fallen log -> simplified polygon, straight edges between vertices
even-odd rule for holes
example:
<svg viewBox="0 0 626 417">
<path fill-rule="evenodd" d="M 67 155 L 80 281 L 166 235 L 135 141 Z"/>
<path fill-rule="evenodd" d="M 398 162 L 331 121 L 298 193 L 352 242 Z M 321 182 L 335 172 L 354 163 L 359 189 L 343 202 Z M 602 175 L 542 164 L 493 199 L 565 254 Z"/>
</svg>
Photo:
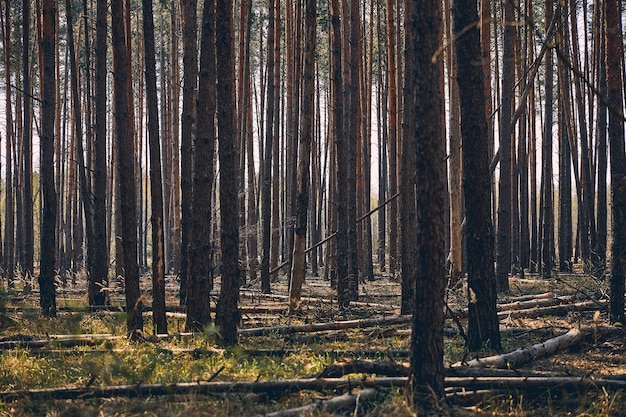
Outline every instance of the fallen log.
<svg viewBox="0 0 626 417">
<path fill-rule="evenodd" d="M 350 379 L 340 378 L 318 379 L 296 379 L 261 382 L 199 382 L 168 384 L 142 384 L 79 388 L 54 388 L 8 391 L 0 391 L 0 401 L 6 403 L 21 400 L 37 401 L 124 397 L 130 398 L 171 395 L 203 395 L 237 393 L 287 393 L 307 390 L 323 392 L 333 390 L 348 390 L 358 388 L 381 388 L 404 387 L 408 381 L 408 377 L 391 377 L 389 378 L 364 378 Z M 462 387 L 468 390 L 487 390 L 498 389 L 513 390 L 517 392 L 562 390 L 584 392 L 590 390 L 626 390 L 626 381 L 605 378 L 565 377 L 499 377 L 446 377 L 444 381 L 445 387 Z"/>
<path fill-rule="evenodd" d="M 332 365 L 327 366 L 317 377 L 320 378 L 337 378 L 356 373 L 374 374 L 382 376 L 392 377 L 409 376 L 410 366 L 408 363 L 400 363 L 384 361 L 350 360 L 343 359 Z"/>
<path fill-rule="evenodd" d="M 287 295 L 275 294 L 266 294 L 248 291 L 241 291 L 240 296 L 254 299 L 259 298 L 272 300 L 287 301 L 289 297 Z M 400 306 L 398 306 L 387 304 L 374 303 L 351 301 L 349 306 L 387 310 L 393 310 L 400 309 Z M 316 303 L 326 305 L 336 305 L 338 301 L 324 298 L 302 297 L 301 299 L 301 303 Z"/>
<path fill-rule="evenodd" d="M 553 298 L 555 293 L 551 292 L 544 292 L 546 293 L 534 294 L 529 294 L 517 296 L 508 296 L 503 299 L 507 301 L 508 302 L 527 301 L 536 299 L 540 299 Z"/>
<path fill-rule="evenodd" d="M 330 330 L 343 330 L 357 328 L 364 328 L 389 325 L 409 323 L 413 317 L 406 315 L 399 315 L 397 316 L 368 319 L 341 321 L 325 323 L 314 323 L 298 325 L 291 325 L 243 329 L 239 330 L 240 336 L 259 336 L 273 334 L 289 334 L 301 332 L 314 332 Z"/>
<path fill-rule="evenodd" d="M 608 301 L 603 300 L 601 301 L 589 301 L 562 305 L 543 307 L 539 307 L 521 310 L 511 310 L 499 312 L 498 317 L 500 320 L 508 318 L 512 319 L 519 318 L 533 318 L 550 315 L 559 316 L 565 315 L 571 312 L 593 311 L 608 306 Z"/>
<path fill-rule="evenodd" d="M 549 356 L 559 351 L 567 348 L 578 343 L 583 340 L 585 333 L 591 331 L 588 329 L 581 331 L 576 329 L 572 329 L 565 334 L 525 348 L 521 348 L 509 353 L 482 358 L 476 358 L 466 363 L 458 362 L 452 365 L 454 367 L 466 366 L 473 367 L 490 367 L 504 369 L 510 369 L 538 358 Z"/>
<path fill-rule="evenodd" d="M 563 296 L 565 297 L 542 298 L 523 301 L 516 301 L 507 303 L 497 304 L 497 311 L 503 311 L 512 310 L 510 311 L 530 309 L 540 307 L 545 307 L 559 305 L 568 304 L 572 303 L 576 298 L 572 296 Z"/>
<path fill-rule="evenodd" d="M 123 397 L 132 398 L 141 397 L 171 395 L 200 395 L 238 393 L 287 393 L 308 390 L 323 392 L 330 390 L 344 390 L 356 388 L 378 388 L 401 387 L 406 385 L 407 378 L 377 378 L 351 379 L 335 378 L 333 379 L 294 379 L 274 381 L 250 382 L 198 382 L 167 384 L 141 384 L 114 386 L 77 388 L 52 388 L 28 390 L 6 391 L 0 392 L 0 401 L 5 403 L 25 399 L 36 401 Z"/>
<path fill-rule="evenodd" d="M 322 400 L 303 406 L 286 410 L 279 411 L 262 415 L 265 417 L 292 417 L 297 416 L 317 410 L 328 413 L 336 413 L 342 411 L 353 411 L 355 415 L 358 414 L 359 405 L 363 402 L 373 401 L 380 392 L 375 389 L 369 388 L 359 391 L 346 393 L 340 396 L 326 400 Z"/>
<path fill-rule="evenodd" d="M 410 367 L 410 363 L 400 363 L 389 361 L 354 360 L 343 358 L 338 362 L 328 366 L 320 373 L 317 376 L 317 378 L 337 378 L 352 374 L 361 373 L 379 376 L 394 377 L 404 377 L 409 376 Z M 471 368 L 467 367 L 451 367 L 444 370 L 446 377 L 540 377 L 552 376 L 554 375 L 538 372 L 520 372 L 516 370 L 510 369 Z"/>
</svg>

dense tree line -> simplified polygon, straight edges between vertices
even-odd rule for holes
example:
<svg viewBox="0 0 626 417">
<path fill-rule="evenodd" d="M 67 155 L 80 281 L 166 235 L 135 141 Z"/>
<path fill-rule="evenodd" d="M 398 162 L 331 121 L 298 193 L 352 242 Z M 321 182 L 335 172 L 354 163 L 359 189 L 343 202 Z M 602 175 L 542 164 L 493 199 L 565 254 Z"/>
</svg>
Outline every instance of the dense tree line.
<svg viewBox="0 0 626 417">
<path fill-rule="evenodd" d="M 180 303 L 187 307 L 187 329 L 201 330 L 211 323 L 210 298 L 216 274 L 221 277 L 215 319 L 223 343 L 237 343 L 239 287 L 245 284 L 271 293 L 273 283 L 287 274 L 290 286 L 290 310 L 296 310 L 307 273 L 320 274 L 332 284 L 341 310 L 359 298 L 359 286 L 383 273 L 402 282 L 402 312 L 414 315 L 412 378 L 417 393 L 426 383 L 438 397 L 443 395 L 441 364 L 444 289 L 467 275 L 469 308 L 468 348 L 501 348 L 494 300 L 497 291 L 507 292 L 510 275 L 568 273 L 576 262 L 600 279 L 610 278 L 612 320 L 624 320 L 625 190 L 623 35 L 619 2 L 445 0 L 441 2 L 362 0 L 175 1 L 105 1 L 6 0 L 1 3 L 4 116 L 2 135 L 4 162 L 2 267 L 8 286 L 31 286 L 37 275 L 43 314 L 55 316 L 57 278 L 78 273 L 87 280 L 89 306 L 107 304 L 106 288 L 113 274 L 124 277 L 129 334 L 143 330 L 140 267 L 151 267 L 155 332 L 167 333 L 165 314 L 165 275 L 180 277 Z"/>
</svg>

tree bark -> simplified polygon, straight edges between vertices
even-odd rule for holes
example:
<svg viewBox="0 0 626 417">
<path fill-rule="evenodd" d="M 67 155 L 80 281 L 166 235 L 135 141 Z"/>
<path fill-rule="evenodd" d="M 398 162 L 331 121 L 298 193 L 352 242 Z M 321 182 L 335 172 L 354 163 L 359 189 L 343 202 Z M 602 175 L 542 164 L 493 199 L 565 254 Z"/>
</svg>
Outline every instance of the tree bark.
<svg viewBox="0 0 626 417">
<path fill-rule="evenodd" d="M 55 38 L 57 14 L 56 2 L 52 0 L 43 0 L 43 6 L 42 37 L 41 48 L 43 68 L 42 91 L 41 162 L 41 187 L 43 195 L 42 218 L 40 238 L 40 274 L 38 279 L 40 288 L 40 305 L 44 316 L 56 317 L 56 287 L 55 283 L 56 223 L 57 197 L 54 181 L 54 161 L 56 94 Z"/>
<path fill-rule="evenodd" d="M 193 169 L 192 163 L 194 134 L 196 125 L 196 105 L 198 74 L 197 39 L 197 2 L 193 0 L 180 0 L 181 11 L 183 46 L 183 76 L 184 80 L 183 91 L 183 105 L 181 135 L 181 161 L 180 165 L 181 173 L 181 201 L 181 252 L 180 275 L 180 295 L 181 305 L 186 304 L 187 292 L 187 278 L 189 262 L 188 255 L 191 228 L 192 224 L 191 218 Z"/>
<path fill-rule="evenodd" d="M 167 322 L 166 317 L 164 247 L 164 237 L 163 232 L 164 228 L 163 207 L 162 173 L 160 149 L 161 143 L 159 132 L 158 104 L 156 70 L 156 58 L 153 13 L 151 0 L 142 0 L 143 14 L 143 28 L 145 51 L 145 67 L 146 99 L 148 110 L 148 123 L 150 166 L 150 190 L 152 214 L 151 218 L 152 232 L 152 303 L 154 327 L 157 334 L 167 334 Z"/>
<path fill-rule="evenodd" d="M 472 27 L 472 23 L 478 21 L 478 14 L 476 3 L 471 0 L 455 0 L 453 10 L 456 55 L 459 69 L 456 79 L 458 84 L 460 100 L 463 167 L 463 183 L 466 222 L 465 229 L 467 257 L 469 316 L 467 345 L 470 350 L 478 350 L 485 344 L 496 350 L 501 350 L 498 318 L 496 312 L 496 284 L 493 265 L 493 234 L 491 214 L 491 185 L 489 169 L 489 138 L 486 114 L 482 68 L 474 64 L 481 53 L 478 27 Z"/>
<path fill-rule="evenodd" d="M 609 108 L 608 117 L 608 139 L 610 148 L 611 206 L 612 210 L 611 223 L 612 248 L 611 277 L 611 300 L 610 307 L 611 321 L 624 323 L 624 297 L 626 269 L 626 156 L 624 142 L 623 65 L 624 53 L 622 39 L 622 32 L 620 4 L 615 0 L 605 0 L 604 4 L 605 22 L 605 54 L 606 64 L 607 96 Z"/>
<path fill-rule="evenodd" d="M 193 161 L 194 165 L 191 216 L 193 227 L 190 231 L 190 244 L 188 250 L 188 270 L 187 315 L 186 330 L 202 331 L 211 323 L 209 294 L 213 286 L 211 275 L 212 269 L 211 257 L 212 247 L 210 239 L 210 229 L 212 217 L 212 201 L 214 174 L 215 169 L 213 165 L 215 149 L 215 120 L 216 102 L 215 87 L 216 83 L 215 26 L 215 7 L 213 1 L 205 1 L 202 18 L 202 26 L 198 98 L 196 102 L 197 126 L 198 127 L 194 141 L 194 150 Z"/>
<path fill-rule="evenodd" d="M 240 272 L 238 258 L 239 238 L 237 204 L 237 156 L 235 150 L 236 135 L 235 130 L 236 123 L 234 75 L 233 70 L 233 55 L 232 32 L 233 27 L 232 0 L 218 0 L 216 4 L 216 58 L 219 65 L 217 69 L 217 93 L 220 181 L 221 232 L 222 268 L 220 295 L 217 306 L 216 323 L 219 328 L 219 338 L 225 345 L 231 345 L 237 343 L 237 326 L 240 320 L 238 308 Z"/>
<path fill-rule="evenodd" d="M 133 142 L 133 137 L 128 134 L 132 131 L 130 125 L 130 105 L 127 92 L 128 74 L 130 70 L 130 65 L 126 48 L 126 41 L 124 27 L 124 15 L 123 0 L 112 0 L 111 5 L 114 82 L 115 128 L 115 141 L 117 152 L 116 170 L 117 176 L 117 192 L 121 201 L 121 211 L 120 215 L 122 226 L 120 233 L 122 239 L 126 304 L 127 308 L 127 332 L 132 335 L 136 332 L 143 330 L 142 305 L 140 298 L 139 281 L 139 273 L 137 263 L 137 227 L 135 173 L 134 171 L 135 161 Z"/>
<path fill-rule="evenodd" d="M 297 308 L 301 294 L 301 288 L 304 281 L 306 268 L 305 261 L 305 252 L 311 180 L 310 175 L 311 145 L 313 134 L 313 123 L 315 95 L 314 97 L 315 81 L 314 76 L 317 33 L 317 7 L 316 0 L 307 0 L 305 8 L 305 20 L 306 32 L 304 57 L 303 84 L 303 102 L 301 130 L 299 137 L 297 190 L 296 209 L 296 221 L 294 229 L 294 244 L 292 262 L 289 305 L 291 312 Z"/>
<path fill-rule="evenodd" d="M 440 65 L 433 58 L 441 43 L 441 5 L 437 3 L 417 1 L 405 1 L 405 26 L 406 34 L 403 141 L 413 141 L 416 152 L 415 162 L 417 203 L 416 268 L 416 292 L 410 349 L 411 353 L 411 369 L 408 394 L 409 401 L 413 406 L 427 408 L 444 396 L 443 337 L 445 270 L 445 220 L 443 210 L 445 198 L 445 156 L 442 120 L 442 101 L 440 83 Z"/>
</svg>

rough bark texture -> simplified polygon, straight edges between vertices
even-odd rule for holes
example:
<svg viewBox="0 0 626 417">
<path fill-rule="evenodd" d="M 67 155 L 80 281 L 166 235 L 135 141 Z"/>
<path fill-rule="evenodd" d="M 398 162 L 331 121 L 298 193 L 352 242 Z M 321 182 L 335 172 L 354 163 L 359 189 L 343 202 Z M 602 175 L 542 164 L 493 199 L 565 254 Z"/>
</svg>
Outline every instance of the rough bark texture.
<svg viewBox="0 0 626 417">
<path fill-rule="evenodd" d="M 500 114 L 500 138 L 499 142 L 500 168 L 497 218 L 496 281 L 499 291 L 508 291 L 508 276 L 511 266 L 511 195 L 512 191 L 511 186 L 511 147 L 512 139 L 511 116 L 512 100 L 514 85 L 514 31 L 513 22 L 515 17 L 512 0 L 504 0 L 502 3 L 504 11 L 504 23 L 502 92 Z"/>
<path fill-rule="evenodd" d="M 624 323 L 624 298 L 626 267 L 626 157 L 624 143 L 623 96 L 623 67 L 621 63 L 623 59 L 622 31 L 620 6 L 618 0 L 606 0 L 604 4 L 605 10 L 605 30 L 606 74 L 609 109 L 608 130 L 608 138 L 610 146 L 610 166 L 612 215 L 611 220 L 612 251 L 611 274 L 611 302 L 610 307 L 611 321 Z"/>
<path fill-rule="evenodd" d="M 275 0 L 268 0 L 269 15 L 268 36 L 268 57 L 267 72 L 268 76 L 267 83 L 267 104 L 265 118 L 265 139 L 263 161 L 261 192 L 262 251 L 261 270 L 261 288 L 264 293 L 270 293 L 270 275 L 271 235 L 271 206 L 279 202 L 271 202 L 272 156 L 273 147 L 272 144 L 274 134 L 273 130 L 274 106 L 275 97 L 274 90 L 275 88 L 273 75 L 275 62 L 274 61 L 275 26 L 274 11 Z"/>
<path fill-rule="evenodd" d="M 94 192 L 93 201 L 94 254 L 93 267 L 90 279 L 96 285 L 106 285 L 109 265 L 109 249 L 107 237 L 107 211 L 106 207 L 107 173 L 107 118 L 106 114 L 107 106 L 107 6 L 106 0 L 97 0 L 96 35 L 95 84 L 95 128 L 94 151 L 94 177 L 93 188 Z M 101 305 L 105 303 L 106 297 L 106 292 L 99 292 L 94 298 L 94 304 Z"/>
<path fill-rule="evenodd" d="M 416 292 L 411 341 L 411 366 L 409 398 L 413 405 L 423 407 L 422 399 L 437 400 L 444 396 L 443 337 L 445 270 L 445 219 L 443 210 L 445 198 L 445 156 L 442 119 L 442 101 L 440 83 L 440 66 L 433 57 L 440 46 L 441 4 L 424 1 L 405 1 L 405 27 L 406 31 L 404 109 L 404 141 L 414 141 L 416 152 L 417 233 L 416 238 Z"/>
<path fill-rule="evenodd" d="M 56 316 L 55 260 L 56 246 L 56 222 L 57 196 L 54 181 L 54 158 L 56 89 L 55 56 L 54 44 L 57 13 L 55 0 L 43 0 L 43 20 L 42 24 L 43 34 L 41 46 L 43 65 L 42 93 L 41 148 L 41 185 L 43 196 L 43 205 L 42 209 L 40 274 L 38 279 L 40 287 L 40 305 L 45 316 Z"/>
<path fill-rule="evenodd" d="M 316 0 L 307 0 L 305 8 L 305 26 L 306 26 L 303 79 L 303 105 L 301 131 L 299 137 L 297 189 L 296 208 L 296 221 L 294 229 L 294 243 L 292 263 L 289 304 L 291 309 L 297 308 L 301 294 L 301 288 L 304 281 L 306 268 L 305 261 L 305 252 L 310 186 L 310 173 L 311 145 L 313 134 L 314 98 L 314 74 L 317 28 L 317 7 Z"/>
<path fill-rule="evenodd" d="M 545 59 L 545 114 L 543 130 L 541 192 L 541 220 L 540 225 L 541 231 L 540 235 L 541 239 L 540 244 L 540 270 L 542 277 L 548 278 L 552 275 L 553 223 L 553 215 L 552 178 L 553 172 L 551 154 L 552 156 L 553 108 L 553 90 L 554 76 L 553 61 L 554 61 L 552 48 L 547 49 Z M 545 15 L 546 21 L 552 21 L 554 14 L 552 0 L 546 0 L 546 10 Z"/>
<path fill-rule="evenodd" d="M 191 222 L 192 188 L 192 172 L 193 142 L 196 119 L 195 110 L 196 106 L 198 71 L 197 42 L 197 2 L 193 0 L 180 0 L 181 12 L 183 47 L 183 76 L 184 80 L 183 91 L 183 110 L 182 114 L 180 166 L 181 172 L 180 184 L 181 196 L 181 247 L 180 270 L 180 303 L 185 305 L 187 294 L 188 254 Z"/>
<path fill-rule="evenodd" d="M 115 142 L 117 153 L 116 169 L 117 179 L 117 192 L 120 197 L 121 214 L 120 214 L 122 226 L 120 232 L 122 243 L 126 303 L 127 309 L 127 332 L 132 334 L 143 329 L 142 307 L 140 299 L 139 280 L 139 272 L 137 264 L 137 222 L 136 205 L 135 162 L 133 142 L 133 137 L 129 135 L 131 131 L 127 87 L 127 82 L 130 68 L 126 46 L 123 0 L 113 0 L 111 4 L 113 60 L 113 70 L 115 117 Z"/>
<path fill-rule="evenodd" d="M 154 327 L 157 334 L 167 333 L 167 328 L 165 294 L 164 233 L 162 175 L 160 153 L 160 141 L 159 128 L 155 45 L 152 0 L 142 0 L 143 16 L 143 28 L 145 51 L 144 55 L 145 61 L 146 101 L 148 109 L 148 123 L 150 166 L 150 190 L 152 214 L 151 218 L 152 232 L 152 302 Z"/>
<path fill-rule="evenodd" d="M 25 278 L 29 280 L 33 275 L 34 251 L 34 219 L 32 169 L 32 106 L 30 45 L 31 2 L 27 0 L 22 0 L 22 69 L 23 113 L 22 142 L 21 146 L 22 160 L 20 168 L 21 176 L 21 209 L 18 213 L 21 221 L 17 224 L 21 226 L 19 231 L 21 247 L 19 249 L 20 257 L 19 261 Z"/>
<path fill-rule="evenodd" d="M 470 350 L 478 350 L 486 344 L 497 351 L 501 348 L 498 319 L 496 312 L 496 284 L 493 265 L 493 232 L 491 216 L 491 189 L 489 168 L 488 127 L 486 117 L 482 67 L 477 66 L 481 52 L 478 27 L 470 26 L 479 19 L 475 0 L 454 0 L 453 13 L 455 33 L 463 33 L 455 38 L 455 43 L 458 65 L 463 70 L 456 73 L 461 107 L 461 127 L 463 154 L 463 183 L 465 202 L 467 264 L 469 309 L 468 334 L 467 344 Z"/>
<path fill-rule="evenodd" d="M 235 150 L 236 135 L 235 130 L 236 123 L 234 78 L 232 32 L 233 25 L 232 6 L 232 0 L 218 0 L 216 8 L 216 56 L 218 64 L 217 71 L 218 136 L 219 141 L 220 187 L 222 269 L 220 296 L 217 306 L 216 323 L 219 327 L 219 337 L 224 344 L 235 344 L 237 340 L 237 326 L 240 320 L 238 308 L 240 272 L 238 259 L 239 247 L 239 239 L 237 201 L 237 156 Z"/>
</svg>

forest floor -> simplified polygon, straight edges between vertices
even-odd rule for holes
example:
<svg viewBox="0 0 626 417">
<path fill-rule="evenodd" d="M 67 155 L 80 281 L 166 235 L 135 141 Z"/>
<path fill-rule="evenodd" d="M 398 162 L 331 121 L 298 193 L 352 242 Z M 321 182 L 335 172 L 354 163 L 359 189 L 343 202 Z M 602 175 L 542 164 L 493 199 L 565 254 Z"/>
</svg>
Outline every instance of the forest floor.
<svg viewBox="0 0 626 417">
<path fill-rule="evenodd" d="M 245 284 L 241 292 L 242 330 L 239 345 L 225 350 L 216 344 L 213 326 L 200 334 L 184 334 L 184 314 L 177 307 L 177 280 L 167 277 L 168 331 L 175 334 L 167 338 L 153 336 L 150 312 L 144 313 L 146 341 L 132 343 L 125 338 L 124 309 L 109 308 L 93 312 L 87 311 L 84 278 L 60 280 L 57 296 L 58 318 L 42 318 L 38 312 L 38 292 L 25 290 L 21 284 L 10 290 L 3 289 L 0 306 L 0 416 L 209 416 L 290 415 L 323 415 L 412 416 L 403 395 L 402 370 L 407 368 L 410 321 L 399 316 L 400 282 L 381 275 L 360 285 L 359 301 L 347 311 L 338 311 L 329 282 L 317 277 L 307 277 L 300 312 L 287 315 L 285 276 L 272 285 L 273 298 L 259 293 L 259 282 Z M 530 416 L 626 416 L 626 351 L 626 339 L 621 327 L 609 326 L 606 303 L 608 283 L 579 272 L 543 280 L 533 275 L 510 278 L 510 293 L 499 298 L 503 352 L 512 352 L 562 335 L 573 329 L 581 330 L 579 340 L 545 358 L 534 352 L 524 361 L 506 363 L 506 369 L 467 370 L 465 364 L 476 358 L 490 356 L 495 352 L 466 352 L 461 328 L 466 328 L 463 310 L 466 306 L 466 291 L 461 284 L 447 292 L 447 303 L 457 320 L 446 319 L 444 356 L 448 404 L 435 411 L 434 415 L 464 416 L 493 415 Z M 108 286 L 112 306 L 123 305 L 123 282 L 112 281 Z M 141 279 L 145 305 L 150 306 L 150 281 L 148 275 Z M 354 394 L 342 408 L 325 401 L 347 393 Z M 284 411 L 314 403 L 310 410 L 300 414 Z M 285 381 L 289 388 L 271 387 L 270 381 Z M 364 362 L 374 367 L 372 372 L 358 367 Z M 390 374 L 381 364 L 396 365 Z M 359 390 L 367 385 L 376 391 Z M 336 323 L 316 327 L 316 323 Z M 220 392 L 212 389 L 227 386 Z"/>
</svg>

